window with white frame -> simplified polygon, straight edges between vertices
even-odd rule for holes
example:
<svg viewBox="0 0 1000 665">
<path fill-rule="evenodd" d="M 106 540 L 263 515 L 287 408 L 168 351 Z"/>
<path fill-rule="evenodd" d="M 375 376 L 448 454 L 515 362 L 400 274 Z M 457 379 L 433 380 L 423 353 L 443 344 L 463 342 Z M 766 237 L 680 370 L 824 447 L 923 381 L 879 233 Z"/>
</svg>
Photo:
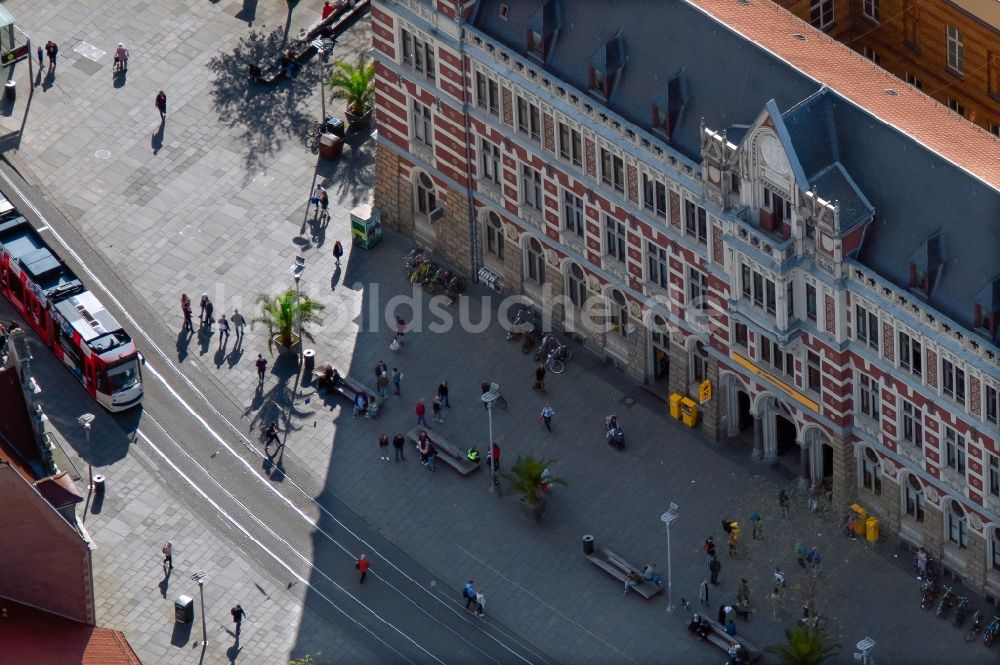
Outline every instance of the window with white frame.
<svg viewBox="0 0 1000 665">
<path fill-rule="evenodd" d="M 1000 424 L 1000 389 L 993 385 L 988 383 L 984 383 L 984 412 L 986 421 L 994 425 Z"/>
<path fill-rule="evenodd" d="M 875 452 L 870 448 L 865 447 L 862 457 L 862 486 L 869 491 L 877 495 L 881 495 L 882 476 L 881 465 Z"/>
<path fill-rule="evenodd" d="M 476 82 L 477 106 L 495 116 L 499 116 L 499 110 L 500 99 L 498 82 L 481 72 L 476 72 Z"/>
<path fill-rule="evenodd" d="M 963 405 L 965 404 L 965 374 L 964 369 L 947 358 L 942 357 L 942 391 L 944 395 Z"/>
<path fill-rule="evenodd" d="M 616 332 L 622 336 L 626 335 L 626 330 L 628 323 L 628 310 L 626 298 L 619 290 L 613 289 L 608 300 L 608 314 L 612 332 Z"/>
<path fill-rule="evenodd" d="M 582 199 L 574 194 L 569 190 L 564 190 L 563 199 L 563 224 L 564 228 L 579 237 L 584 237 L 585 226 L 584 204 Z"/>
<path fill-rule="evenodd" d="M 946 30 L 947 40 L 947 64 L 950 69 L 959 74 L 964 74 L 964 39 L 958 27 L 949 25 Z"/>
<path fill-rule="evenodd" d="M 692 201 L 686 199 L 685 204 L 685 234 L 694 237 L 701 243 L 707 243 L 707 217 L 706 210 Z"/>
<path fill-rule="evenodd" d="M 898 336 L 899 341 L 898 346 L 899 366 L 903 369 L 918 377 L 922 376 L 922 346 L 920 342 L 904 331 L 899 331 Z"/>
<path fill-rule="evenodd" d="M 854 333 L 856 339 L 863 344 L 867 345 L 878 353 L 880 347 L 879 326 L 878 315 L 865 305 L 857 304 L 855 308 Z"/>
<path fill-rule="evenodd" d="M 902 424 L 902 440 L 912 445 L 918 449 L 922 449 L 923 441 L 923 430 L 922 411 L 913 403 L 903 398 L 899 398 Z"/>
<path fill-rule="evenodd" d="M 544 284 L 544 253 L 540 242 L 535 238 L 530 238 L 526 246 L 525 279 L 539 285 Z"/>
<path fill-rule="evenodd" d="M 662 247 L 651 241 L 646 240 L 646 246 L 647 268 L 647 281 L 655 284 L 662 288 L 669 289 L 669 271 L 668 254 L 666 248 Z"/>
<path fill-rule="evenodd" d="M 605 254 L 610 257 L 614 258 L 624 264 L 627 260 L 627 231 L 625 223 L 618 220 L 609 215 L 604 214 L 605 240 Z"/>
<path fill-rule="evenodd" d="M 811 0 L 810 13 L 810 21 L 813 26 L 819 29 L 824 30 L 833 24 L 834 20 L 834 0 Z"/>
<path fill-rule="evenodd" d="M 878 381 L 868 373 L 860 373 L 858 379 L 858 392 L 859 396 L 858 413 L 868 419 L 877 423 L 880 416 L 880 389 Z"/>
<path fill-rule="evenodd" d="M 487 253 L 502 261 L 504 256 L 504 241 L 501 220 L 496 212 L 491 211 L 487 213 L 486 222 L 486 247 Z"/>
<path fill-rule="evenodd" d="M 966 468 L 966 442 L 965 437 L 954 429 L 946 426 L 945 428 L 946 462 L 947 466 L 951 468 L 958 473 L 964 476 Z"/>
<path fill-rule="evenodd" d="M 412 116 L 412 138 L 416 141 L 428 147 L 433 147 L 432 130 L 432 115 L 430 107 L 427 106 L 414 99 L 411 106 Z"/>
<path fill-rule="evenodd" d="M 402 52 L 402 63 L 433 82 L 435 76 L 435 69 L 434 48 L 432 43 L 418 35 L 404 28 L 401 32 Z"/>
<path fill-rule="evenodd" d="M 709 294 L 707 274 L 689 265 L 688 270 L 688 306 L 697 308 L 701 310 L 707 310 Z"/>
<path fill-rule="evenodd" d="M 987 489 L 988 494 L 995 498 L 1000 498 L 1000 456 L 990 453 L 987 454 L 988 460 Z"/>
<path fill-rule="evenodd" d="M 531 167 L 526 164 L 521 164 L 521 186 L 522 204 L 526 207 L 541 211 L 543 203 L 542 199 L 541 174 L 538 170 Z"/>
<path fill-rule="evenodd" d="M 438 209 L 436 195 L 436 191 L 432 180 L 426 173 L 420 172 L 417 178 L 416 201 L 417 213 L 422 216 L 431 221 L 434 214 Z"/>
<path fill-rule="evenodd" d="M 600 152 L 601 176 L 603 183 L 613 188 L 619 192 L 624 192 L 624 163 L 623 158 L 613 154 L 609 149 L 601 147 Z"/>
<path fill-rule="evenodd" d="M 791 378 L 794 376 L 794 357 L 792 353 L 783 351 L 778 342 L 773 340 L 766 336 L 758 334 L 758 357 L 762 364 L 769 366 L 779 373 Z"/>
<path fill-rule="evenodd" d="M 917 522 L 923 524 L 925 513 L 925 494 L 922 486 L 915 476 L 911 474 L 907 477 L 904 492 L 905 514 Z"/>
<path fill-rule="evenodd" d="M 949 541 L 960 548 L 965 549 L 968 544 L 968 520 L 962 507 L 955 501 L 950 501 L 947 518 L 948 534 Z"/>
<path fill-rule="evenodd" d="M 880 20 L 880 0 L 863 0 L 863 12 L 866 17 L 876 22 Z"/>
<path fill-rule="evenodd" d="M 806 283 L 805 287 L 806 301 L 806 310 L 807 318 L 814 323 L 817 322 L 817 290 L 814 284 Z"/>
<path fill-rule="evenodd" d="M 524 133 L 536 142 L 540 142 L 540 133 L 541 129 L 540 120 L 540 111 L 538 105 L 529 101 L 524 97 L 518 94 L 516 105 L 517 125 L 518 131 Z"/>
<path fill-rule="evenodd" d="M 820 392 L 822 386 L 821 359 L 820 355 L 812 351 L 807 351 L 807 376 L 806 387 L 813 392 Z"/>
<path fill-rule="evenodd" d="M 642 175 L 642 204 L 645 209 L 654 215 L 662 219 L 666 219 L 667 215 L 667 189 L 664 182 L 653 178 L 648 174 L 644 172 Z"/>
<path fill-rule="evenodd" d="M 776 286 L 774 281 L 755 268 L 745 263 L 741 267 L 741 287 L 743 296 L 751 301 L 753 305 L 772 315 L 776 315 Z"/>
<path fill-rule="evenodd" d="M 483 138 L 480 144 L 480 159 L 482 179 L 498 186 L 501 181 L 501 158 L 499 146 Z"/>
<path fill-rule="evenodd" d="M 565 122 L 559 122 L 558 126 L 559 146 L 559 153 L 561 158 L 577 166 L 582 166 L 582 139 L 581 132 L 573 128 Z"/>
<path fill-rule="evenodd" d="M 587 288 L 585 274 L 581 267 L 577 263 L 572 263 L 569 270 L 567 282 L 569 296 L 570 300 L 578 309 L 582 309 L 587 299 Z"/>
</svg>

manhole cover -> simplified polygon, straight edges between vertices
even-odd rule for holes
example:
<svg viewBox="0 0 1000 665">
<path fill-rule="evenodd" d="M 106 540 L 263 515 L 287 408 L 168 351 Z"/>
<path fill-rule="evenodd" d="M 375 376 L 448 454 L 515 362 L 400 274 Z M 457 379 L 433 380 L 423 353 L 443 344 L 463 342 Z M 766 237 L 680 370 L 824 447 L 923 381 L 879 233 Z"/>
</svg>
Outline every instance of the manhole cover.
<svg viewBox="0 0 1000 665">
<path fill-rule="evenodd" d="M 82 42 L 77 46 L 73 50 L 84 57 L 96 62 L 99 59 L 106 53 L 97 47 L 86 42 Z"/>
<path fill-rule="evenodd" d="M 107 150 L 102 149 L 95 152 L 95 158 L 99 160 L 106 160 L 110 158 L 111 152 Z"/>
<path fill-rule="evenodd" d="M 636 402 L 635 398 L 630 396 L 627 396 L 621 400 L 622 404 L 628 407 L 629 407 L 633 406 Z"/>
<path fill-rule="evenodd" d="M 181 229 L 179 233 L 184 237 L 188 239 L 193 239 L 200 230 L 191 225 L 187 225 Z"/>
</svg>

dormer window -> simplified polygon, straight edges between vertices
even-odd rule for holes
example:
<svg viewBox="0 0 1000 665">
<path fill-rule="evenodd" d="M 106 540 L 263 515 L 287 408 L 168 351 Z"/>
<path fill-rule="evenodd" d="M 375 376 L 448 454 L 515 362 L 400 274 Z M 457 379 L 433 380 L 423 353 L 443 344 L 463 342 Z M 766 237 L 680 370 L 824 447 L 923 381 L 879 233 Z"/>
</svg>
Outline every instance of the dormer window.
<svg viewBox="0 0 1000 665">
<path fill-rule="evenodd" d="M 551 50 L 559 28 L 559 13 L 558 0 L 545 0 L 528 22 L 526 36 L 526 50 L 529 55 L 544 62 Z"/>
<path fill-rule="evenodd" d="M 588 91 L 604 101 L 611 96 L 616 82 L 625 64 L 625 47 L 623 38 L 619 32 L 598 49 L 592 57 L 589 64 Z"/>
<path fill-rule="evenodd" d="M 940 270 L 945 262 L 945 249 L 941 232 L 936 232 L 931 236 L 910 256 L 909 287 L 912 291 L 925 298 L 930 297 L 940 275 Z"/>
<path fill-rule="evenodd" d="M 652 127 L 654 131 L 663 134 L 669 140 L 675 132 L 680 122 L 682 114 L 688 100 L 687 72 L 685 68 L 681 68 L 655 95 L 652 101 Z"/>
<path fill-rule="evenodd" d="M 989 339 L 995 339 L 1000 329 L 1000 275 L 997 275 L 980 290 L 974 301 L 974 328 Z"/>
<path fill-rule="evenodd" d="M 609 94 L 609 88 L 607 79 L 604 71 L 591 67 L 589 79 L 589 89 L 591 92 L 595 92 L 606 98 Z"/>
<path fill-rule="evenodd" d="M 527 47 L 529 54 L 535 55 L 543 59 L 544 59 L 544 42 L 541 34 L 533 30 L 528 29 L 528 42 Z"/>
</svg>

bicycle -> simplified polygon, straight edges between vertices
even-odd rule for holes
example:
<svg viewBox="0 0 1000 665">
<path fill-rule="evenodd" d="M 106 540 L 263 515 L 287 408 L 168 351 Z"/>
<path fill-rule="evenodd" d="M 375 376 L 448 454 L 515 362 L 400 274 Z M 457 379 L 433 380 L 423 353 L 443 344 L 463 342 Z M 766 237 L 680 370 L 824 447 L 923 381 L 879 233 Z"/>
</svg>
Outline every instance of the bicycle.
<svg viewBox="0 0 1000 665">
<path fill-rule="evenodd" d="M 306 146 L 312 154 L 319 154 L 320 139 L 322 134 L 323 134 L 324 124 L 319 122 L 312 122 L 309 127 Z"/>
<path fill-rule="evenodd" d="M 572 354 L 571 350 L 565 345 L 560 344 L 548 354 L 546 361 L 546 367 L 555 374 L 561 374 L 565 369 L 565 363 L 571 358 Z"/>
</svg>

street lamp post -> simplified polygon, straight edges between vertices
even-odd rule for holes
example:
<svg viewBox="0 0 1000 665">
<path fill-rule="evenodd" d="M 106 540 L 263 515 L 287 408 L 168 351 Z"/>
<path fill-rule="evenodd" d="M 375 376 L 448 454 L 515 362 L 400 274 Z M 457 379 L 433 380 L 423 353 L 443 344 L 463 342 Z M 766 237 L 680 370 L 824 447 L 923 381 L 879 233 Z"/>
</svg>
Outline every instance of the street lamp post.
<svg viewBox="0 0 1000 665">
<path fill-rule="evenodd" d="M 86 413 L 79 416 L 78 421 L 84 429 L 87 452 L 88 470 L 88 490 L 93 490 L 93 485 L 92 458 L 92 453 L 90 436 L 92 423 L 96 417 L 90 413 Z"/>
<path fill-rule="evenodd" d="M 300 345 L 302 341 L 302 334 L 301 317 L 299 309 L 300 289 L 300 280 L 306 266 L 304 256 L 297 256 L 294 263 L 290 269 L 294 277 L 296 288 L 296 327 Z"/>
<path fill-rule="evenodd" d="M 676 503 L 670 503 L 668 510 L 661 515 L 661 520 L 666 524 L 667 538 L 667 560 L 668 584 L 668 612 L 673 612 L 675 608 L 672 599 L 672 579 L 671 556 L 670 528 L 673 522 L 679 517 L 678 506 Z"/>
<path fill-rule="evenodd" d="M 207 633 L 205 611 L 203 587 L 206 580 L 207 572 L 202 570 L 192 574 L 192 579 L 198 584 L 199 588 L 201 611 L 203 631 L 203 639 L 202 643 L 203 647 L 207 645 Z"/>
<path fill-rule="evenodd" d="M 493 447 L 492 413 L 493 407 L 500 394 L 492 388 L 481 396 L 481 398 L 487 408 L 488 413 L 489 431 L 489 440 L 487 450 L 488 460 L 489 458 L 490 474 L 491 492 L 495 492 L 496 485 L 495 480 L 495 463 L 492 451 Z"/>
</svg>

